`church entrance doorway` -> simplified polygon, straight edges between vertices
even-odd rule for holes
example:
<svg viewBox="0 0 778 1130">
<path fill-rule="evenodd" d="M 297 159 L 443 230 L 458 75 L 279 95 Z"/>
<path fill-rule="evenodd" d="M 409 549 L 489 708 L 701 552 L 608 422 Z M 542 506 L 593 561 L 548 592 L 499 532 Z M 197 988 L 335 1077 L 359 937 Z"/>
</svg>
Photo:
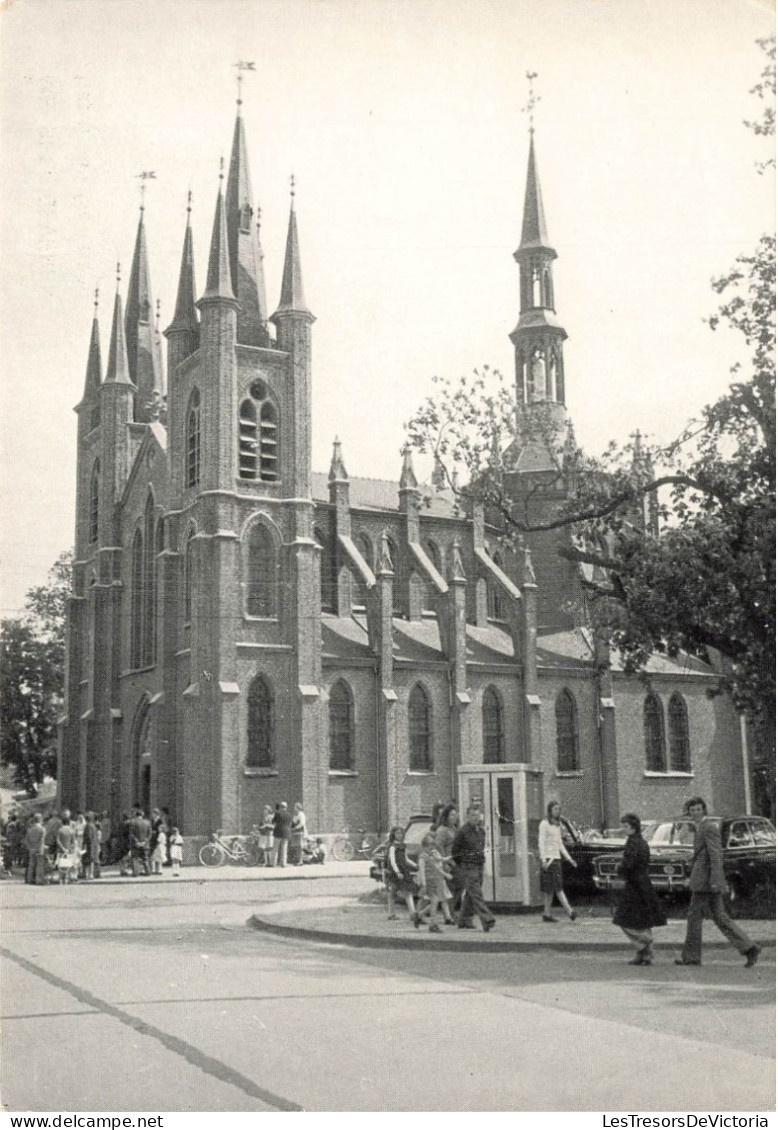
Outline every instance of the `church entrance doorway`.
<svg viewBox="0 0 778 1130">
<path fill-rule="evenodd" d="M 535 906 L 543 904 L 539 889 L 538 828 L 542 813 L 542 772 L 521 762 L 489 765 L 465 765 L 458 768 L 459 786 L 460 820 L 464 821 L 467 809 L 474 806 L 483 810 L 486 837 L 483 891 L 485 899 L 492 904 Z"/>
<path fill-rule="evenodd" d="M 133 785 L 134 792 L 133 803 L 139 805 L 146 814 L 151 808 L 152 737 L 151 732 L 151 712 L 147 702 L 143 708 L 136 727 L 136 736 L 133 762 L 134 766 Z"/>
</svg>

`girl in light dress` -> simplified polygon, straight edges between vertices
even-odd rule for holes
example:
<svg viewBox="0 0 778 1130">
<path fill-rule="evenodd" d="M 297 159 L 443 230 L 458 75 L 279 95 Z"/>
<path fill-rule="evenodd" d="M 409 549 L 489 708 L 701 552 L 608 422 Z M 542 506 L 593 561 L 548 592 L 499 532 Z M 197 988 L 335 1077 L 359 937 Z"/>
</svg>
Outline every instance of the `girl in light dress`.
<svg viewBox="0 0 778 1130">
<path fill-rule="evenodd" d="M 264 805 L 259 831 L 260 835 L 259 843 L 264 855 L 265 866 L 272 867 L 273 851 L 273 808 L 269 805 Z"/>
<path fill-rule="evenodd" d="M 162 869 L 163 865 L 166 861 L 167 855 L 168 830 L 166 824 L 162 823 L 157 827 L 156 838 L 156 842 L 150 860 L 152 867 L 152 873 L 156 875 L 163 875 Z"/>
<path fill-rule="evenodd" d="M 174 877 L 180 877 L 180 869 L 183 858 L 183 838 L 178 828 L 174 826 L 171 831 L 169 845 L 170 857 L 172 864 L 172 872 Z"/>
<path fill-rule="evenodd" d="M 419 873 L 429 905 L 415 914 L 413 920 L 417 929 L 426 915 L 429 919 L 429 932 L 440 933 L 441 929 L 438 923 L 438 909 L 442 908 L 446 924 L 453 924 L 450 907 L 451 894 L 446 881 L 451 876 L 446 867 L 444 859 L 436 843 L 436 835 L 431 831 L 423 837 L 421 851 L 419 857 Z"/>
</svg>

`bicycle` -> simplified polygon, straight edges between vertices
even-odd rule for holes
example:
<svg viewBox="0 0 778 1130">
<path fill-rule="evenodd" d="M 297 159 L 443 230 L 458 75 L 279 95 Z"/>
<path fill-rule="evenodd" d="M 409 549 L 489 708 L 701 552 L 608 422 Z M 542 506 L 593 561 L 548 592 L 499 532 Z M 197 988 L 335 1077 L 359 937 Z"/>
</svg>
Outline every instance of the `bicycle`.
<svg viewBox="0 0 778 1130">
<path fill-rule="evenodd" d="M 248 867 L 255 866 L 259 864 L 262 853 L 258 843 L 258 830 L 254 827 L 250 836 L 235 836 L 225 837 L 220 829 L 212 834 L 209 842 L 201 847 L 198 854 L 199 860 L 202 865 L 208 867 L 217 867 L 225 865 L 228 859 Z"/>
<path fill-rule="evenodd" d="M 356 855 L 366 858 L 370 858 L 377 844 L 378 840 L 374 834 L 368 833 L 363 829 L 359 829 L 356 834 L 360 837 L 359 847 L 352 840 L 347 826 L 334 841 L 332 847 L 333 858 L 341 862 L 347 862 L 353 860 Z"/>
</svg>

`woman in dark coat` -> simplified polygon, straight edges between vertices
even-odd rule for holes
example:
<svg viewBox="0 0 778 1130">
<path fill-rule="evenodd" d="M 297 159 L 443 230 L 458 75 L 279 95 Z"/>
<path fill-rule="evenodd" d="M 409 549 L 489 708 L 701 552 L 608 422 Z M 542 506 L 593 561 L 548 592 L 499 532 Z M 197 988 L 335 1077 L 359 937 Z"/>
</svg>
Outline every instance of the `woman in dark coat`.
<svg viewBox="0 0 778 1130">
<path fill-rule="evenodd" d="M 642 836 L 640 820 L 634 813 L 628 813 L 621 817 L 622 830 L 627 834 L 625 849 L 619 871 L 625 885 L 619 896 L 613 920 L 615 925 L 619 926 L 636 947 L 637 951 L 630 964 L 637 965 L 648 965 L 652 964 L 653 926 L 663 926 L 668 924 L 657 895 L 650 882 L 649 871 L 650 848 Z"/>
</svg>

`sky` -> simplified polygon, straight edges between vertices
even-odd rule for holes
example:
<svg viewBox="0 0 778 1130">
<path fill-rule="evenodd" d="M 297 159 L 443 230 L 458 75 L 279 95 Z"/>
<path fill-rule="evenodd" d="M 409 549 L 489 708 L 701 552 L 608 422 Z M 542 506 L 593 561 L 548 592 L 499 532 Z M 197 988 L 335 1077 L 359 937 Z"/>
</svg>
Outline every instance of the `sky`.
<svg viewBox="0 0 778 1130">
<path fill-rule="evenodd" d="M 528 147 L 527 70 L 536 72 L 535 142 L 549 235 L 559 257 L 554 271 L 557 314 L 566 331 L 567 405 L 580 443 L 594 455 L 638 429 L 657 441 L 671 440 L 699 410 L 726 390 L 739 344 L 726 330 L 713 333 L 703 321 L 717 306 L 709 283 L 774 226 L 774 180 L 755 171 L 771 150 L 742 124 L 760 113 L 752 88 L 763 66 L 756 39 L 773 33 L 772 5 L 754 0 L 17 0 L 0 11 L 0 343 L 0 616 L 13 615 L 73 538 L 77 405 L 83 389 L 95 286 L 99 284 L 102 355 L 107 356 L 117 259 L 126 285 L 138 219 L 140 172 L 152 169 L 145 212 L 153 294 L 161 300 L 161 327 L 171 321 L 190 188 L 198 290 L 202 293 L 221 155 L 228 159 L 235 113 L 237 60 L 255 62 L 242 93 L 253 189 L 260 207 L 269 309 L 278 304 L 293 172 L 306 297 L 313 314 L 313 467 L 326 472 L 336 434 L 350 475 L 399 479 L 404 422 L 432 389 L 431 377 L 459 377 L 486 363 L 513 375 L 509 336 L 518 316 L 518 269 L 512 257 L 519 241 Z"/>
</svg>

